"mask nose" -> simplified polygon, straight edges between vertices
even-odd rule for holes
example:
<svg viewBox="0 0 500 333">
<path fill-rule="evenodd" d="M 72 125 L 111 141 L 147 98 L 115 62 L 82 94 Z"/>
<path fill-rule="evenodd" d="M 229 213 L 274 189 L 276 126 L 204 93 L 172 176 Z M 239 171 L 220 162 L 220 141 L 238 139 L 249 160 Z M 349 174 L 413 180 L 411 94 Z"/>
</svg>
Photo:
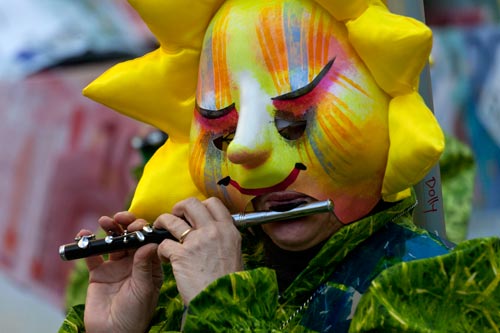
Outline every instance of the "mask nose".
<svg viewBox="0 0 500 333">
<path fill-rule="evenodd" d="M 265 163 L 269 158 L 271 154 L 271 150 L 261 146 L 252 146 L 249 141 L 246 145 L 241 139 L 237 141 L 235 136 L 235 140 L 228 146 L 227 157 L 232 163 L 237 164 L 249 169 L 255 168 Z"/>
<path fill-rule="evenodd" d="M 267 110 L 270 99 L 259 89 L 259 85 L 255 80 L 245 76 L 241 81 L 240 107 L 239 112 L 238 123 L 234 138 L 227 148 L 227 157 L 230 162 L 237 164 L 249 169 L 258 167 L 264 163 L 270 158 L 272 150 L 272 141 L 270 137 L 270 126 L 273 126 L 274 121 L 270 114 Z"/>
<path fill-rule="evenodd" d="M 265 163 L 271 157 L 272 145 L 271 140 L 269 140 L 268 131 L 269 122 L 266 116 L 267 113 L 260 114 L 253 112 L 251 116 L 246 116 L 250 113 L 241 110 L 238 124 L 234 138 L 228 146 L 227 151 L 227 157 L 230 162 L 240 165 L 248 169 L 255 168 Z"/>
</svg>

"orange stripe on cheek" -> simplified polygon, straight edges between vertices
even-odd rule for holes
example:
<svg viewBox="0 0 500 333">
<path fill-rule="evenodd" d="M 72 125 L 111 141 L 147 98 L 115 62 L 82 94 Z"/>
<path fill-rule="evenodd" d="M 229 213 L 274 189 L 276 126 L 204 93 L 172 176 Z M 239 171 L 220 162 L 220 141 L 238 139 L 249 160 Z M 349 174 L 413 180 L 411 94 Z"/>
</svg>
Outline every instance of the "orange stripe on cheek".
<svg viewBox="0 0 500 333">
<path fill-rule="evenodd" d="M 340 74 L 338 74 L 338 77 L 349 84 L 349 86 L 346 85 L 339 81 L 338 80 L 338 84 L 347 89 L 352 88 L 353 88 L 358 91 L 364 95 L 368 97 L 370 97 L 369 93 L 365 90 L 359 85 L 355 82 L 347 77 L 347 76 Z"/>
<path fill-rule="evenodd" d="M 341 140 L 350 147 L 345 150 L 347 152 L 352 149 L 357 149 L 353 146 L 359 145 L 358 138 L 362 136 L 355 124 L 350 117 L 345 114 L 347 113 L 354 114 L 347 104 L 335 96 L 331 95 L 331 104 L 337 106 L 332 108 L 331 112 L 318 117 L 326 126 L 332 126 L 336 130 L 331 132 L 331 136 L 335 136 L 339 141 Z M 344 111 L 338 107 L 339 103 L 343 107 Z"/>
<path fill-rule="evenodd" d="M 350 124 L 350 122 L 349 118 L 344 115 L 347 113 L 353 115 L 355 114 L 348 104 L 341 99 L 335 95 L 331 94 L 329 94 L 329 99 L 331 104 L 337 106 L 334 110 L 335 116 L 339 118 L 342 118 L 346 119 Z"/>
<path fill-rule="evenodd" d="M 193 176 L 193 180 L 197 183 L 197 185 L 203 188 L 202 190 L 204 193 L 204 185 L 202 179 L 203 179 L 204 161 L 203 154 L 204 150 L 201 148 L 203 144 L 201 139 L 197 139 L 193 149 L 191 150 L 190 157 L 190 161 L 189 165 L 190 171 Z"/>
<path fill-rule="evenodd" d="M 316 158 L 320 165 L 323 165 L 323 169 L 335 182 L 346 176 L 341 174 L 343 170 L 349 170 L 349 162 L 346 156 L 348 156 L 348 151 L 332 134 L 333 130 L 333 126 L 324 120 L 320 119 L 317 119 L 317 127 L 316 131 L 323 134 L 323 136 L 316 135 L 312 139 L 312 144 L 317 145 L 317 149 L 321 150 L 321 156 Z"/>
<path fill-rule="evenodd" d="M 333 104 L 342 106 L 342 109 L 337 107 L 333 109 L 337 124 L 339 129 L 341 129 L 338 134 L 348 142 L 350 146 L 356 146 L 362 144 L 362 134 L 359 128 L 353 120 L 353 117 L 355 117 L 356 113 L 355 111 L 351 109 L 350 105 L 342 100 L 338 97 L 334 95 L 330 95 Z"/>
<path fill-rule="evenodd" d="M 333 133 L 340 127 L 337 123 L 333 124 L 330 120 L 333 120 L 333 118 L 329 120 L 329 119 L 324 118 L 326 117 L 318 117 L 317 121 L 319 126 L 320 126 L 322 132 L 328 139 L 328 141 L 332 143 L 335 148 L 345 154 L 348 152 L 345 148 L 337 139 Z"/>
<path fill-rule="evenodd" d="M 362 136 L 355 124 L 350 117 L 345 114 L 345 112 L 353 114 L 353 112 L 346 103 L 333 94 L 324 95 L 324 99 L 320 105 L 318 105 L 318 110 L 323 109 L 323 112 L 318 112 L 317 121 L 323 132 L 335 146 L 346 156 L 350 156 L 350 150 L 355 148 L 358 143 L 359 145 L 358 138 Z"/>
</svg>

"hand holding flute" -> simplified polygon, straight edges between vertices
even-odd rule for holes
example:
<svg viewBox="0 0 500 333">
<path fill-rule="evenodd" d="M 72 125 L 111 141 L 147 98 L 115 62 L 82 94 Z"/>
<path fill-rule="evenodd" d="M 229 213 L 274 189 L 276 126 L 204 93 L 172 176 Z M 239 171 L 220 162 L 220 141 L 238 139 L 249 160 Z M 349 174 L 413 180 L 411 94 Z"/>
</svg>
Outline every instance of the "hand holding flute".
<svg viewBox="0 0 500 333">
<path fill-rule="evenodd" d="M 106 262 L 102 256 L 90 256 L 85 258 L 90 274 L 90 283 L 87 295 L 85 321 L 88 332 L 95 330 L 110 329 L 126 332 L 144 331 L 157 301 L 162 279 L 160 260 L 171 263 L 178 290 L 185 305 L 189 304 L 192 299 L 213 281 L 220 277 L 243 269 L 241 251 L 241 236 L 237 226 L 245 228 L 245 223 L 256 224 L 266 223 L 282 219 L 294 219 L 332 210 L 331 202 L 314 202 L 286 212 L 265 212 L 258 214 L 251 214 L 242 219 L 240 215 L 231 215 L 219 199 L 211 198 L 201 202 L 195 199 L 189 199 L 179 202 L 174 208 L 171 214 L 162 214 L 154 223 L 154 229 L 166 230 L 172 235 L 158 245 L 154 242 L 132 249 L 110 253 L 109 258 Z M 103 217 L 98 221 L 103 229 L 118 234 L 127 229 L 129 235 L 142 230 L 147 224 L 146 220 L 136 219 L 130 212 L 121 212 L 112 217 Z M 77 236 L 84 236 L 91 233 L 82 231 Z M 328 217 L 333 214 L 318 214 Z M 236 220 L 243 220 L 239 225 Z M 143 316 L 145 310 L 149 315 Z M 109 318 L 113 319 L 111 325 Z"/>
<path fill-rule="evenodd" d="M 86 300 L 85 325 L 87 332 L 145 332 L 158 300 L 158 295 L 163 279 L 161 273 L 161 261 L 170 262 L 182 300 L 186 304 L 210 283 L 219 277 L 242 269 L 241 250 L 241 235 L 234 225 L 231 215 L 218 199 L 212 198 L 201 202 L 194 199 L 189 199 L 179 202 L 174 208 L 171 214 L 162 214 L 154 223 L 155 228 L 168 230 L 177 240 L 188 228 L 193 228 L 185 238 L 183 243 L 169 239 L 164 240 L 160 245 L 153 243 L 142 246 L 137 249 L 111 253 L 106 261 L 101 255 L 85 258 L 89 271 L 90 282 Z M 123 212 L 112 217 L 103 217 L 98 221 L 103 229 L 118 233 L 123 229 L 130 233 L 141 229 L 148 223 L 144 220 L 136 219 L 131 213 Z M 81 232 L 79 236 L 86 234 Z"/>
</svg>

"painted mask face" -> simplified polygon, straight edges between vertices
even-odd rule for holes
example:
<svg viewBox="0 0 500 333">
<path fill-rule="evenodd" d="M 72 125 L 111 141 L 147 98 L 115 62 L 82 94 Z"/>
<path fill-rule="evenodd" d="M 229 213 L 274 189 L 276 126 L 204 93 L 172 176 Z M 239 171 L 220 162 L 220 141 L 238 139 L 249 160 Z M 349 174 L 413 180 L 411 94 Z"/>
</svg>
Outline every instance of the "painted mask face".
<svg viewBox="0 0 500 333">
<path fill-rule="evenodd" d="M 389 146 L 387 118 L 389 98 L 378 86 L 369 72 L 349 43 L 345 27 L 312 1 L 276 0 L 256 3 L 242 0 L 231 0 L 224 3 L 212 21 L 206 33 L 201 56 L 197 94 L 197 103 L 191 131 L 190 171 L 196 185 L 205 195 L 220 197 L 232 211 L 242 211 L 254 196 L 280 191 L 296 191 L 320 200 L 331 198 L 334 202 L 336 215 L 343 223 L 349 223 L 367 214 L 380 199 Z"/>
</svg>

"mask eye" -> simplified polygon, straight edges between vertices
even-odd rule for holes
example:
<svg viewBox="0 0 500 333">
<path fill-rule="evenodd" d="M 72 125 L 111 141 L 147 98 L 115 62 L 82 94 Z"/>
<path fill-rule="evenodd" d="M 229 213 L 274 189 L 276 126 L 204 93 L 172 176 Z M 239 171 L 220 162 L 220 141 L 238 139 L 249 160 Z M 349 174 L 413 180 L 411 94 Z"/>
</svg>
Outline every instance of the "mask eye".
<svg viewBox="0 0 500 333">
<path fill-rule="evenodd" d="M 291 121 L 283 119 L 275 118 L 275 125 L 280 135 L 284 138 L 288 140 L 296 140 L 303 136 L 306 128 L 307 122 L 306 120 L 295 120 Z"/>
<path fill-rule="evenodd" d="M 221 151 L 227 151 L 227 148 L 233 139 L 235 134 L 235 132 L 231 132 L 231 133 L 221 135 L 213 139 L 213 143 L 217 149 L 218 149 Z"/>
</svg>

